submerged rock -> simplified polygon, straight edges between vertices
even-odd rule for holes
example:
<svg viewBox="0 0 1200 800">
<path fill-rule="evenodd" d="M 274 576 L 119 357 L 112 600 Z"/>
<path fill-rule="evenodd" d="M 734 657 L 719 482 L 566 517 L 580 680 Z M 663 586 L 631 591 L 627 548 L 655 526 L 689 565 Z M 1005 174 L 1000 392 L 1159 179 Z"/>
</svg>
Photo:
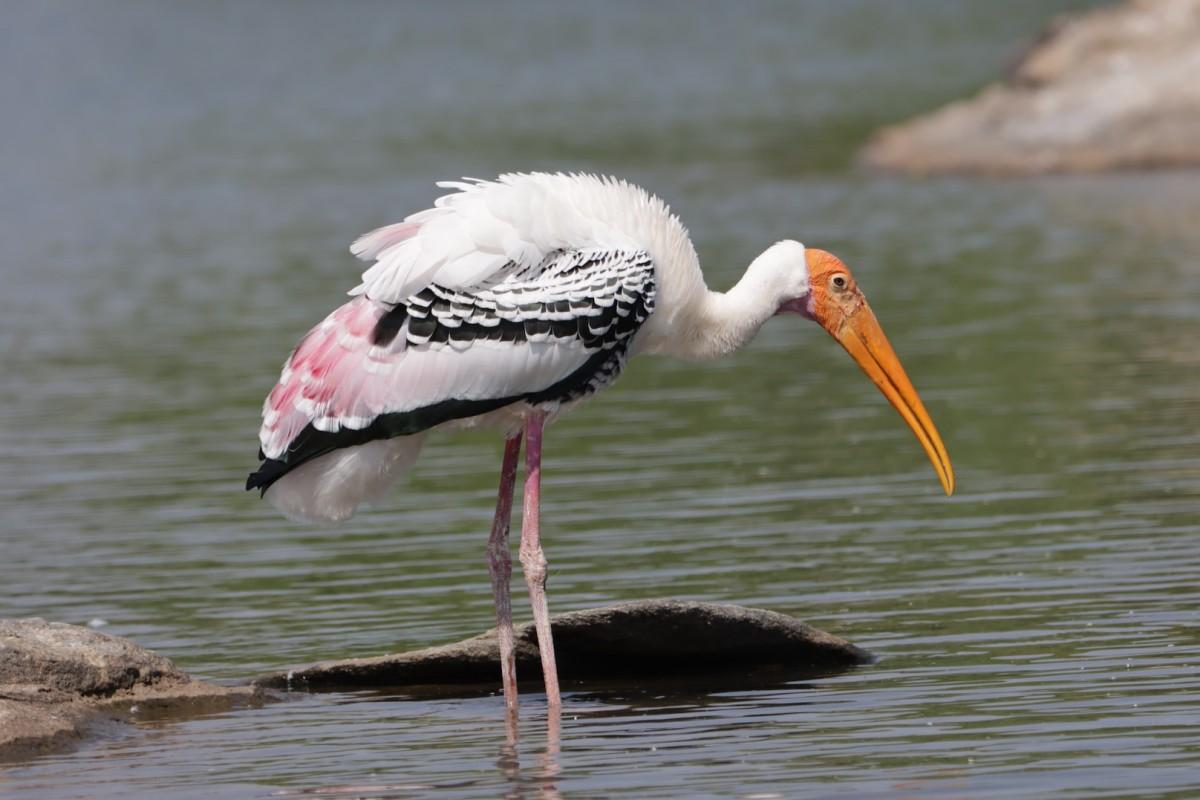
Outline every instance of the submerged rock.
<svg viewBox="0 0 1200 800">
<path fill-rule="evenodd" d="M 1030 174 L 1200 165 L 1200 0 L 1128 0 L 1120 4 L 1058 19 L 1029 50 L 1006 80 L 986 87 L 979 95 L 880 131 L 861 153 L 861 161 L 870 166 L 912 173 Z"/>
<path fill-rule="evenodd" d="M 0 620 L 0 759 L 20 758 L 69 745 L 89 733 L 124 724 L 133 705 L 143 709 L 200 711 L 226 707 L 261 694 L 254 689 L 222 687 L 196 680 L 176 668 L 170 661 L 125 639 L 81 627 L 35 619 Z"/>
<path fill-rule="evenodd" d="M 562 614 L 551 619 L 560 678 L 564 681 L 628 677 L 650 680 L 750 672 L 771 668 L 793 675 L 825 674 L 873 660 L 869 653 L 844 640 L 780 613 L 725 604 L 651 599 Z M 285 689 L 332 690 L 366 686 L 429 687 L 442 691 L 450 684 L 497 684 L 499 679 L 498 646 L 495 629 L 458 643 L 385 656 L 332 661 L 269 675 L 255 682 L 260 686 Z M 532 623 L 516 631 L 518 674 L 522 680 L 541 679 L 539 653 Z"/>
</svg>

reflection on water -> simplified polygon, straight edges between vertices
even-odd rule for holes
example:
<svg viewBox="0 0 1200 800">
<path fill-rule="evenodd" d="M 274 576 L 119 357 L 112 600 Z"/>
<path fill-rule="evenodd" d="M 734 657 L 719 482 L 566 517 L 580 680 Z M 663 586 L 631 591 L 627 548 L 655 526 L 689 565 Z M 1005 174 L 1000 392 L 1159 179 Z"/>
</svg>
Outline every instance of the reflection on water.
<svg viewBox="0 0 1200 800">
<path fill-rule="evenodd" d="M 996 797 L 1186 793 L 1195 784 L 1200 483 L 1197 347 L 1200 330 L 1200 181 L 1189 175 L 1114 176 L 1009 182 L 913 181 L 862 175 L 846 168 L 855 146 L 871 127 L 966 91 L 999 69 L 1048 13 L 1044 1 L 730 4 L 485 7 L 214 4 L 199 6 L 29 4 L 6 14 L 0 94 L 9 113 L 3 169 L 0 425 L 0 615 L 110 621 L 107 629 L 169 654 L 198 676 L 230 680 L 292 664 L 455 641 L 492 625 L 484 551 L 501 443 L 485 432 L 435 441 L 397 499 L 336 530 L 296 528 L 239 488 L 253 460 L 259 405 L 289 347 L 353 285 L 357 268 L 344 248 L 356 235 L 426 204 L 433 179 L 540 166 L 619 172 L 667 196 L 692 230 L 713 286 L 726 287 L 768 243 L 791 235 L 837 252 L 852 266 L 947 442 L 960 491 L 946 500 L 909 432 L 828 337 L 801 320 L 778 320 L 741 356 L 707 366 L 638 359 L 615 388 L 552 428 L 547 437 L 544 523 L 554 612 L 649 596 L 728 601 L 789 612 L 877 652 L 880 662 L 835 677 L 736 687 L 570 686 L 559 733 L 553 734 L 536 688 L 524 697 L 518 739 L 507 746 L 502 698 L 325 695 L 186 720 L 148 719 L 132 734 L 5 771 L 0 790 L 35 797 L 350 795 L 593 796 L 763 795 Z"/>
</svg>

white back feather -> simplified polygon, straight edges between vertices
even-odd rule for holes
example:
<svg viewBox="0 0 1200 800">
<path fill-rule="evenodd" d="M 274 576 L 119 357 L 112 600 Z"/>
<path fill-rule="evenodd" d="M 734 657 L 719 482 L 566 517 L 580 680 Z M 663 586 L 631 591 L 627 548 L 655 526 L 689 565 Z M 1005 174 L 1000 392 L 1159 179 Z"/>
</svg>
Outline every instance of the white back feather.
<svg viewBox="0 0 1200 800">
<path fill-rule="evenodd" d="M 350 250 L 361 259 L 375 262 L 363 273 L 361 282 L 352 292 L 385 304 L 397 304 L 434 282 L 453 290 L 477 285 L 509 263 L 536 264 L 554 250 L 574 250 L 592 247 L 646 251 L 655 264 L 660 312 L 651 317 L 639 342 L 640 349 L 656 349 L 656 340 L 668 332 L 672 316 L 697 305 L 707 293 L 694 248 L 683 225 L 662 200 L 622 180 L 585 174 L 511 173 L 490 181 L 468 179 L 437 184 L 453 191 L 436 199 L 434 207 L 412 214 L 402 222 L 375 230 L 355 241 Z"/>
</svg>

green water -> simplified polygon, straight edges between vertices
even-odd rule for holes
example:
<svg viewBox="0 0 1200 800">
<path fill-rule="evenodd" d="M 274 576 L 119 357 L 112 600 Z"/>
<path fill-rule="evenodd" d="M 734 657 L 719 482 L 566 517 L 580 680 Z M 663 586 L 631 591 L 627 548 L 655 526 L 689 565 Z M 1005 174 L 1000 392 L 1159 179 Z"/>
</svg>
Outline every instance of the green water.
<svg viewBox="0 0 1200 800">
<path fill-rule="evenodd" d="M 435 179 L 534 168 L 599 170 L 635 179 L 669 200 L 691 230 L 712 286 L 725 287 L 771 241 L 792 237 L 839 253 L 854 270 L 945 438 L 958 475 L 959 493 L 947 500 L 911 434 L 830 338 L 802 319 L 778 319 L 739 357 L 706 366 L 639 358 L 616 386 L 547 433 L 543 523 L 554 612 L 649 596 L 728 601 L 790 613 L 875 651 L 880 663 L 837 677 L 763 688 L 567 687 L 561 743 L 547 741 L 542 696 L 530 688 L 517 749 L 506 749 L 499 696 L 444 701 L 342 693 L 192 720 L 148 720 L 137 733 L 6 769 L 0 789 L 24 797 L 267 797 L 278 791 L 340 797 L 338 785 L 392 786 L 365 795 L 921 797 L 1190 796 L 1200 785 L 1200 642 L 1196 578 L 1200 571 L 1200 175 L 1051 178 L 1031 181 L 911 180 L 863 174 L 852 167 L 853 152 L 872 128 L 971 91 L 1007 66 L 1049 14 L 1085 3 L 819 2 L 815 3 L 518 5 L 48 3 L 10 8 L 0 38 L 0 97 L 6 110 L 0 272 L 0 615 L 90 622 L 165 653 L 199 677 L 234 680 L 282 666 L 454 641 L 493 624 L 484 552 L 501 446 L 494 433 L 455 434 L 435 440 L 397 498 L 335 530 L 297 528 L 240 488 L 253 459 L 260 404 L 290 346 L 355 283 L 359 268 L 345 248 L 358 234 L 429 204 Z"/>
</svg>

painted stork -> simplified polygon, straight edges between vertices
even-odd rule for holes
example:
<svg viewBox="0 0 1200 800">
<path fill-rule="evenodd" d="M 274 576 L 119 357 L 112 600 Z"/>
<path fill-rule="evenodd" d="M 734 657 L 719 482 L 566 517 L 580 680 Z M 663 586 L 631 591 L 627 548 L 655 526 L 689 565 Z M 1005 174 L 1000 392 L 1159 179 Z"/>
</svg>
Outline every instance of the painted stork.
<svg viewBox="0 0 1200 800">
<path fill-rule="evenodd" d="M 711 359 L 729 354 L 748 344 L 768 318 L 796 314 L 818 323 L 843 346 L 909 425 L 927 454 L 947 495 L 954 490 L 952 467 L 941 438 L 848 268 L 832 254 L 787 239 L 774 244 L 752 262 L 739 282 L 725 294 L 708 289 L 687 231 L 662 200 L 625 181 L 589 175 L 534 173 L 437 184 L 450 191 L 428 209 L 360 237 L 350 251 L 370 264 L 350 299 L 300 340 L 264 404 L 259 468 L 246 481 L 289 517 L 324 522 L 345 520 L 365 501 L 379 497 L 413 465 L 429 430 L 491 424 L 506 432 L 498 498 L 487 553 L 497 615 L 503 689 L 510 717 L 516 712 L 517 696 L 509 587 L 511 572 L 508 536 L 518 457 L 525 437 L 524 502 L 519 556 L 530 594 L 549 707 L 561 707 L 546 597 L 547 564 L 540 541 L 539 502 L 543 431 L 548 420 L 612 383 L 635 353 L 658 353 L 688 359 Z"/>
</svg>

